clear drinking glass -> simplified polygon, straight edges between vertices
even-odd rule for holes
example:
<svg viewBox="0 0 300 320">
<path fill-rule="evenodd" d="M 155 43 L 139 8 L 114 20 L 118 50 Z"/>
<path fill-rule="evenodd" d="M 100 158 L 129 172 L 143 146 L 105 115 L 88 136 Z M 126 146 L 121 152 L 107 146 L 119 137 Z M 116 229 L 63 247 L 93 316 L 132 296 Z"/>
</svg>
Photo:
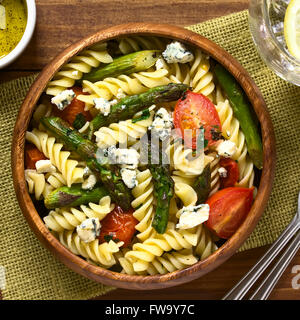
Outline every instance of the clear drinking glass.
<svg viewBox="0 0 300 320">
<path fill-rule="evenodd" d="M 251 0 L 249 8 L 249 22 L 250 30 L 258 51 L 261 57 L 268 66 L 279 76 L 283 79 L 288 81 L 300 87 L 300 61 L 294 57 L 288 52 L 284 37 L 283 27 L 284 23 L 284 17 L 287 6 L 290 0 Z"/>
</svg>

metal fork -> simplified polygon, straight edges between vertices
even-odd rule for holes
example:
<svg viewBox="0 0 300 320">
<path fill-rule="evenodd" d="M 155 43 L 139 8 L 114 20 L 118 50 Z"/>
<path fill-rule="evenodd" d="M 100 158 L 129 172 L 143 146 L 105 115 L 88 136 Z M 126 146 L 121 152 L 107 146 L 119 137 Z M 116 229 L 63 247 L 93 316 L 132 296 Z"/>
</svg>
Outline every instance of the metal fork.
<svg viewBox="0 0 300 320">
<path fill-rule="evenodd" d="M 269 249 L 255 265 L 221 300 L 241 300 L 274 259 L 291 239 L 296 233 L 295 237 L 279 260 L 268 274 L 261 284 L 251 296 L 248 300 L 263 300 L 267 299 L 272 290 L 286 268 L 299 249 L 300 245 L 300 192 L 298 198 L 298 209 L 296 214 L 290 223 L 284 231 Z"/>
</svg>

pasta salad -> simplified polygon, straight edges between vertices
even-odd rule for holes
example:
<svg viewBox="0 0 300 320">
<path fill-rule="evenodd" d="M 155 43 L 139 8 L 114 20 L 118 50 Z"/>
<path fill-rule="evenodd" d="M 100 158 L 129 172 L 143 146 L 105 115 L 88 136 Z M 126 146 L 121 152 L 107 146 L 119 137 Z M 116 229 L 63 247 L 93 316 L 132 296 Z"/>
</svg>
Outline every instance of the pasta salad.
<svg viewBox="0 0 300 320">
<path fill-rule="evenodd" d="M 41 208 L 40 213 L 47 227 L 67 249 L 93 264 L 115 271 L 132 275 L 147 275 L 164 274 L 188 267 L 208 257 L 225 241 L 233 235 L 250 211 L 255 193 L 255 175 L 262 167 L 262 144 L 260 134 L 245 94 L 228 72 L 199 49 L 170 39 L 144 36 L 134 36 L 96 44 L 75 56 L 58 71 L 50 82 L 35 109 L 26 135 L 25 156 L 25 178 L 33 201 Z"/>
</svg>

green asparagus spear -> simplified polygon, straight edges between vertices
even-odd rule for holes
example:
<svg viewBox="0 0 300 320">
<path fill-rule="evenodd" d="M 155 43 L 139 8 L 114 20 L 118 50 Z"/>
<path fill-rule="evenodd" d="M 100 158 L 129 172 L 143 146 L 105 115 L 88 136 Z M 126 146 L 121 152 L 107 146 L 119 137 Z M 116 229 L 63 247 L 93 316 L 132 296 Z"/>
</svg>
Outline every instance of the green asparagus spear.
<svg viewBox="0 0 300 320">
<path fill-rule="evenodd" d="M 156 210 L 152 224 L 154 228 L 158 233 L 163 234 L 166 230 L 168 222 L 169 213 L 170 201 L 174 194 L 174 182 L 170 174 L 169 165 L 164 164 L 168 162 L 161 160 L 166 155 L 159 145 L 157 148 L 151 148 L 151 143 L 149 143 L 148 148 L 149 169 L 150 169 L 152 175 L 154 187 L 154 195 L 156 198 L 157 203 L 156 206 Z"/>
<path fill-rule="evenodd" d="M 62 207 L 74 207 L 91 202 L 99 202 L 101 198 L 109 194 L 107 190 L 102 186 L 96 186 L 91 190 L 84 190 L 81 188 L 81 184 L 77 184 L 70 187 L 64 186 L 57 189 L 48 194 L 44 200 L 44 205 L 45 203 L 46 208 L 51 209 Z"/>
<path fill-rule="evenodd" d="M 202 173 L 196 180 L 194 183 L 193 187 L 197 194 L 198 200 L 197 199 L 197 204 L 202 204 L 206 201 L 211 190 L 211 174 L 210 165 L 208 164 L 204 169 Z"/>
<path fill-rule="evenodd" d="M 92 138 L 94 131 L 98 129 L 103 126 L 107 126 L 112 123 L 122 120 L 125 120 L 133 117 L 133 115 L 149 106 L 156 103 L 174 101 L 178 100 L 182 95 L 188 88 L 188 86 L 184 84 L 174 84 L 170 83 L 170 84 L 162 86 L 158 86 L 148 90 L 147 92 L 137 95 L 129 96 L 124 98 L 118 103 L 112 106 L 110 114 L 107 117 L 100 113 L 90 122 L 88 136 L 89 139 L 93 139 Z"/>
<path fill-rule="evenodd" d="M 109 162 L 107 157 L 100 157 L 96 155 L 97 151 L 97 147 L 95 144 L 81 136 L 78 131 L 69 126 L 65 121 L 57 117 L 45 117 L 41 119 L 42 124 L 57 138 L 63 142 L 68 148 L 75 151 L 80 156 L 82 160 L 85 160 L 89 168 L 98 175 L 104 186 L 108 191 L 113 201 L 117 203 L 126 211 L 130 209 L 131 205 L 131 198 L 132 196 L 130 191 L 124 183 L 121 176 L 118 166 L 110 163 Z"/>
<path fill-rule="evenodd" d="M 147 69 L 154 65 L 160 55 L 160 50 L 144 50 L 125 55 L 114 59 L 111 63 L 103 67 L 97 68 L 88 73 L 83 76 L 82 80 L 86 80 L 94 82 L 102 80 L 107 77 L 116 77 L 123 74 L 127 75 L 136 72 L 142 71 Z"/>
<path fill-rule="evenodd" d="M 220 85 L 224 91 L 233 109 L 235 117 L 239 120 L 241 128 L 245 136 L 247 146 L 249 154 L 253 161 L 255 166 L 259 169 L 262 169 L 263 165 L 263 152 L 262 143 L 258 128 L 256 125 L 255 120 L 251 111 L 251 107 L 247 98 L 244 92 L 235 79 L 223 66 L 217 64 L 214 69 L 215 75 Z"/>
</svg>

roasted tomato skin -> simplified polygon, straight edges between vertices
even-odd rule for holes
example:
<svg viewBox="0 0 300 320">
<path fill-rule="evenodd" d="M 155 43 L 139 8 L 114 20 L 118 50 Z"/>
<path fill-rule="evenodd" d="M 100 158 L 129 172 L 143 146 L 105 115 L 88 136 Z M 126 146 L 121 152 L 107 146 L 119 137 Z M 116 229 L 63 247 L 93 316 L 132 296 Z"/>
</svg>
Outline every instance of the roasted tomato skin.
<svg viewBox="0 0 300 320">
<path fill-rule="evenodd" d="M 215 144 L 215 142 L 221 138 L 221 124 L 218 113 L 213 103 L 208 98 L 201 94 L 190 91 L 187 91 L 181 99 L 179 99 L 175 107 L 174 114 L 174 125 L 177 130 L 177 132 L 185 141 L 186 146 L 195 149 L 197 148 L 197 135 L 200 131 L 201 126 L 205 130 L 204 137 L 207 141 L 207 146 L 209 147 Z M 185 129 L 190 129 L 192 135 L 187 135 L 187 132 L 184 132 Z"/>
<path fill-rule="evenodd" d="M 204 224 L 219 237 L 224 239 L 228 239 L 233 235 L 243 222 L 248 214 L 251 208 L 253 200 L 253 193 L 254 187 L 250 188 L 231 187 L 220 190 L 209 198 L 206 203 L 210 206 L 210 211 L 209 218 Z"/>
<path fill-rule="evenodd" d="M 138 220 L 134 218 L 133 214 L 134 210 L 133 209 L 129 211 L 125 212 L 118 206 L 116 206 L 113 211 L 108 214 L 101 222 L 101 228 L 99 237 L 100 243 L 107 242 L 107 236 L 113 240 L 123 241 L 124 243 L 123 247 L 127 247 L 131 242 L 135 232 L 135 227 L 138 222 Z"/>
<path fill-rule="evenodd" d="M 92 120 L 92 116 L 89 112 L 84 110 L 85 106 L 85 103 L 81 101 L 76 98 L 78 95 L 83 95 L 85 94 L 80 87 L 72 87 L 71 89 L 73 90 L 76 96 L 75 97 L 72 101 L 64 110 L 59 110 L 54 104 L 53 111 L 53 115 L 61 118 L 67 122 L 72 126 L 75 119 L 78 114 L 82 113 L 86 120 L 86 121 L 90 121 Z"/>
<path fill-rule="evenodd" d="M 41 160 L 45 160 L 47 159 L 42 152 L 37 149 L 36 146 L 30 143 L 25 145 L 25 168 L 28 169 L 36 169 L 35 165 L 37 161 Z"/>
<path fill-rule="evenodd" d="M 235 186 L 239 179 L 239 168 L 237 162 L 231 159 L 227 158 L 222 158 L 219 163 L 221 167 L 225 168 L 227 172 L 227 176 L 223 178 L 224 177 L 220 177 L 221 188 L 224 189 L 224 188 L 233 187 Z"/>
</svg>

